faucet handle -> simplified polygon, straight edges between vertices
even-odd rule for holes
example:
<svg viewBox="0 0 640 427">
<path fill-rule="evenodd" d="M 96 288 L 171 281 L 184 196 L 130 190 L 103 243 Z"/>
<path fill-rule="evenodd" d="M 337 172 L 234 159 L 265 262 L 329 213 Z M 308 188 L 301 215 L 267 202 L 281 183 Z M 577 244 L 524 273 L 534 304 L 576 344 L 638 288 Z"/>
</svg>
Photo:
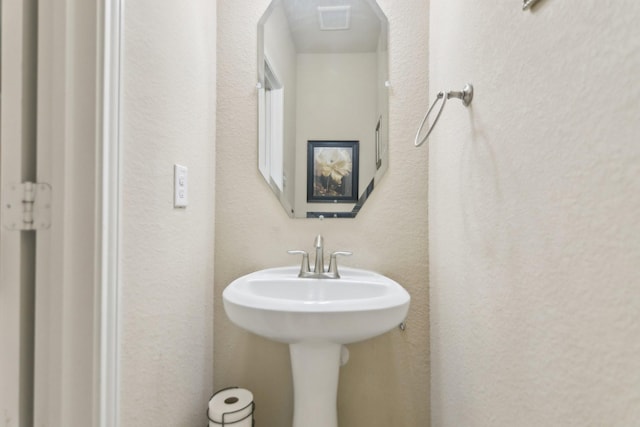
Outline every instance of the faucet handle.
<svg viewBox="0 0 640 427">
<path fill-rule="evenodd" d="M 330 261 L 329 265 L 328 272 L 336 278 L 340 278 L 338 271 L 337 260 L 337 256 L 351 256 L 353 252 L 347 251 L 337 251 L 330 254 Z"/>
<path fill-rule="evenodd" d="M 302 261 L 299 276 L 301 276 L 304 274 L 309 273 L 310 269 L 309 264 L 309 256 L 307 252 L 302 250 L 288 250 L 287 253 L 293 255 L 302 255 Z"/>
</svg>

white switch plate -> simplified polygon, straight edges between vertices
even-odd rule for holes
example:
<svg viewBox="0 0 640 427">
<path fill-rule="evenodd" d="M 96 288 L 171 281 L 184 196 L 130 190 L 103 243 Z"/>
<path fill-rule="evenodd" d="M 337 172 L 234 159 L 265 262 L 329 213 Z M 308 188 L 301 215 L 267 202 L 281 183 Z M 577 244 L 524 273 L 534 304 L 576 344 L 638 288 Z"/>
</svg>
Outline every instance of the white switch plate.
<svg viewBox="0 0 640 427">
<path fill-rule="evenodd" d="M 174 163 L 174 207 L 179 208 L 183 208 L 187 206 L 188 202 L 188 171 L 186 167 Z"/>
</svg>

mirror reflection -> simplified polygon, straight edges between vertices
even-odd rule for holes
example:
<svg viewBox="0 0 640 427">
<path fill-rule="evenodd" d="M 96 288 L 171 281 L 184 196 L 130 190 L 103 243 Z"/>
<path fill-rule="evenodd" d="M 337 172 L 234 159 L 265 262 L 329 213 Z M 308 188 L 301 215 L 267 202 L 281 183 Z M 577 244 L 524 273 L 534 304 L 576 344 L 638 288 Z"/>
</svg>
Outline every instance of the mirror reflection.
<svg viewBox="0 0 640 427">
<path fill-rule="evenodd" d="M 290 217 L 298 218 L 333 217 L 354 217 L 384 174 L 388 165 L 388 21 L 375 0 L 273 0 L 260 20 L 258 26 L 259 170 Z"/>
</svg>

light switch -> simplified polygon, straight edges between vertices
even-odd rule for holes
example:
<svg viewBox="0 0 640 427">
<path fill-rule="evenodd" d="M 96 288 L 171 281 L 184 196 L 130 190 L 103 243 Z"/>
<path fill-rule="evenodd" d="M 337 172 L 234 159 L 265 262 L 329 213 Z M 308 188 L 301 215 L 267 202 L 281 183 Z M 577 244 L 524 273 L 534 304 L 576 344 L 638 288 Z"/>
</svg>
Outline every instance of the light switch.
<svg viewBox="0 0 640 427">
<path fill-rule="evenodd" d="M 188 202 L 188 178 L 187 171 L 188 173 L 187 167 L 176 164 L 174 166 L 174 207 L 179 208 L 183 208 L 187 206 Z"/>
</svg>

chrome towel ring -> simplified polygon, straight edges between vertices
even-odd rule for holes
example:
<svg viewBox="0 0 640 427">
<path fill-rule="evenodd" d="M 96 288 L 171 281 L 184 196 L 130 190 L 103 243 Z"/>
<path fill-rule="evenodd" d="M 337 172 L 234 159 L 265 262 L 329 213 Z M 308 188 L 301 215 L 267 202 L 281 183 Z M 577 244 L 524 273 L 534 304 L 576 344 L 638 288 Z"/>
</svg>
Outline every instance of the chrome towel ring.
<svg viewBox="0 0 640 427">
<path fill-rule="evenodd" d="M 417 147 L 421 146 L 426 141 L 433 130 L 443 110 L 447 100 L 450 98 L 456 98 L 461 100 L 464 106 L 469 106 L 473 98 L 473 86 L 470 84 L 466 84 L 462 91 L 456 91 L 440 92 L 436 95 L 436 98 L 426 113 L 419 127 L 414 140 L 414 146 Z M 420 134 L 430 114 L 436 105 L 441 99 L 441 105 L 435 118 L 433 123 L 428 130 L 425 136 L 420 140 Z"/>
<path fill-rule="evenodd" d="M 445 105 L 448 98 L 445 93 L 441 91 L 436 96 L 436 98 L 426 113 L 419 127 L 414 140 L 414 146 L 417 147 L 421 146 L 428 138 L 430 134 L 433 130 L 443 110 Z M 419 136 L 424 126 L 427 121 L 429 115 L 439 100 L 442 100 L 441 106 L 437 114 L 433 123 L 422 140 L 418 143 Z"/>
</svg>

